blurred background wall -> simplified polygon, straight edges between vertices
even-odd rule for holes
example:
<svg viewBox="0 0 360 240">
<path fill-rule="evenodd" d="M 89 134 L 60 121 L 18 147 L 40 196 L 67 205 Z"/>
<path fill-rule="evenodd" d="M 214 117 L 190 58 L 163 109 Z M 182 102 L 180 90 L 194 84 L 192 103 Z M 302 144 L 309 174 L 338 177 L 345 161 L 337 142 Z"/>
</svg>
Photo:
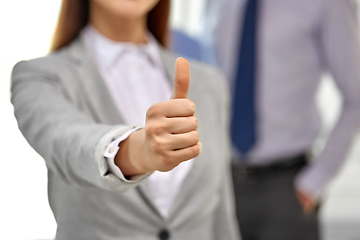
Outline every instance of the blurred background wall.
<svg viewBox="0 0 360 240">
<path fill-rule="evenodd" d="M 56 224 L 47 201 L 47 178 L 46 167 L 42 159 L 27 143 L 19 131 L 13 113 L 13 108 L 9 101 L 10 95 L 9 91 L 11 70 L 14 64 L 21 60 L 34 58 L 45 55 L 48 51 L 49 44 L 59 11 L 61 0 L 13 0 L 9 1 L 1 0 L 0 5 L 0 155 L 1 163 L 0 186 L 1 191 L 0 206 L 0 220 L 1 224 L 0 239 L 14 240 L 41 239 L 51 239 L 55 236 Z M 324 196 L 325 202 L 321 211 L 321 219 L 323 236 L 323 240 L 360 240 L 360 139 L 358 137 L 344 167 Z M 173 0 L 171 24 L 174 29 L 182 31 L 194 37 L 198 35 L 201 28 L 202 18 L 202 13 L 206 0 Z M 315 152 L 320 151 L 327 136 L 337 117 L 341 100 L 329 76 L 324 76 L 318 95 L 318 104 L 322 110 L 322 114 L 325 125 L 314 148 Z"/>
</svg>

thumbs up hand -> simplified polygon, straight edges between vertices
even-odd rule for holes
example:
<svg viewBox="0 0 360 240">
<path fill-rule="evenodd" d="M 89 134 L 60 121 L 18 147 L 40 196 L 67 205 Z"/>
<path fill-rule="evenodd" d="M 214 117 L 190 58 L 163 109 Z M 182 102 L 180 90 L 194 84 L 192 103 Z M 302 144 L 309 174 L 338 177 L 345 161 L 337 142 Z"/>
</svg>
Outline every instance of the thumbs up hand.
<svg viewBox="0 0 360 240">
<path fill-rule="evenodd" d="M 170 171 L 182 162 L 197 157 L 201 151 L 201 144 L 199 140 L 199 135 L 197 131 L 198 123 L 197 119 L 194 115 L 195 111 L 195 104 L 187 98 L 188 92 L 190 85 L 190 70 L 189 63 L 183 58 L 179 58 L 176 62 L 175 82 L 172 96 L 170 100 L 152 105 L 147 111 L 145 128 L 131 134 L 127 140 L 123 141 L 120 145 L 120 150 L 115 158 L 115 162 L 120 168 L 125 176 L 140 174 L 157 170 L 160 171 Z"/>
</svg>

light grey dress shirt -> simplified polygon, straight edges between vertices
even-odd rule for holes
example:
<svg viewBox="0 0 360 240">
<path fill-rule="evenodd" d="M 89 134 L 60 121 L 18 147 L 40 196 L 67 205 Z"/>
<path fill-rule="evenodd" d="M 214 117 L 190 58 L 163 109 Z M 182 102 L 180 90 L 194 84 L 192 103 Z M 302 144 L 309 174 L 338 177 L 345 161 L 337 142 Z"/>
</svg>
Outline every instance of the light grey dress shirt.
<svg viewBox="0 0 360 240">
<path fill-rule="evenodd" d="M 256 144 L 249 154 L 249 164 L 258 165 L 268 164 L 277 159 L 281 159 L 301 153 L 310 149 L 322 125 L 315 99 L 316 94 L 322 74 L 328 72 L 333 76 L 343 98 L 342 111 L 323 152 L 305 169 L 298 176 L 296 180 L 296 187 L 306 192 L 314 198 L 318 197 L 327 183 L 334 177 L 345 159 L 353 138 L 358 129 L 360 121 L 360 59 L 359 32 L 356 0 L 260 0 L 258 35 L 258 76 L 256 86 L 257 96 L 256 100 L 257 108 L 257 130 L 258 136 Z M 218 65 L 222 68 L 233 86 L 236 69 L 240 34 L 246 2 L 245 0 L 208 0 L 207 9 L 207 18 L 204 37 L 208 46 L 210 41 L 214 46 L 214 55 L 218 61 Z"/>
</svg>

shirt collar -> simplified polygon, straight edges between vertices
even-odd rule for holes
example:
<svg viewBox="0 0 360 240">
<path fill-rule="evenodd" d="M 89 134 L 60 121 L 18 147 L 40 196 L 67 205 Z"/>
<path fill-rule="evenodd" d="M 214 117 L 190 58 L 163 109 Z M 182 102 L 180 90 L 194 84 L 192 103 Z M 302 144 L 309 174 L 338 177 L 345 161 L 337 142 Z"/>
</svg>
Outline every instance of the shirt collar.
<svg viewBox="0 0 360 240">
<path fill-rule="evenodd" d="M 145 54 L 153 65 L 157 67 L 162 67 L 163 64 L 160 55 L 158 44 L 155 38 L 149 31 L 147 38 L 148 43 L 144 44 L 136 44 L 129 42 L 119 42 L 111 40 L 106 37 L 99 32 L 89 24 L 83 29 L 82 33 L 94 56 L 96 61 L 99 66 L 105 69 L 110 69 L 114 66 L 116 61 L 127 51 L 138 52 Z"/>
</svg>

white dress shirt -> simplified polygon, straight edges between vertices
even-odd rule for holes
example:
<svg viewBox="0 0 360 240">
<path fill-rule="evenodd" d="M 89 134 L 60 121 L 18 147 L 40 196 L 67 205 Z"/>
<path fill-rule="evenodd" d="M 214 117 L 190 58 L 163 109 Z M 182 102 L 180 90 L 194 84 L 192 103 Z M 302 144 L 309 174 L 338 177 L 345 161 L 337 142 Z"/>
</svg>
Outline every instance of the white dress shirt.
<svg viewBox="0 0 360 240">
<path fill-rule="evenodd" d="M 343 98 L 343 102 L 341 114 L 323 152 L 305 169 L 298 176 L 296 180 L 297 188 L 306 192 L 314 198 L 318 197 L 326 184 L 332 179 L 345 159 L 355 133 L 358 131 L 360 120 L 360 44 L 356 0 L 259 0 L 258 53 L 256 92 L 257 122 L 257 143 L 248 155 L 248 164 L 257 165 L 269 164 L 276 159 L 280 159 L 296 155 L 310 149 L 321 128 L 322 124 L 316 104 L 315 98 L 322 74 L 327 71 L 332 74 Z M 246 0 L 208 0 L 205 32 L 204 37 L 207 43 L 211 42 L 215 48 L 215 54 L 219 64 L 233 85 L 236 70 L 241 29 Z"/>
<path fill-rule="evenodd" d="M 149 33 L 148 44 L 136 45 L 132 43 L 120 42 L 113 41 L 100 34 L 100 33 L 88 24 L 83 31 L 88 46 L 89 46 L 100 72 L 119 111 L 126 124 L 131 125 L 145 125 L 145 118 L 147 109 L 155 103 L 169 100 L 172 93 L 171 87 L 166 75 L 159 51 L 157 43 L 153 36 Z M 150 188 L 153 195 L 154 201 L 163 217 L 167 217 L 174 201 L 184 180 L 192 166 L 192 160 L 181 163 L 178 167 L 168 172 L 162 172 L 156 171 L 150 175 L 148 179 Z M 114 158 L 118 150 L 119 143 L 128 137 L 131 133 L 140 128 L 135 128 L 115 140 L 108 146 L 104 155 L 108 160 L 109 165 L 112 172 L 125 181 L 127 181 L 121 171 L 114 163 Z"/>
</svg>

